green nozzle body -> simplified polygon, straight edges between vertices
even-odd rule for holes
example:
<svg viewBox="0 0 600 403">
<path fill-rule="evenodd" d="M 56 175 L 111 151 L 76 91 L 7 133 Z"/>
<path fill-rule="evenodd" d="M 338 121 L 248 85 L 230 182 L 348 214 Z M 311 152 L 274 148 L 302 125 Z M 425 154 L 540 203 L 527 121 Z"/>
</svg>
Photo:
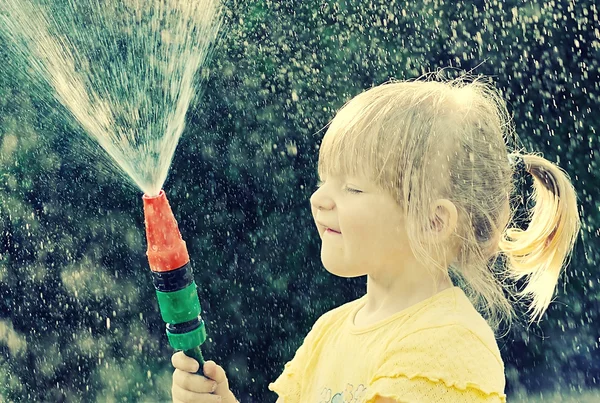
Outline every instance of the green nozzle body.
<svg viewBox="0 0 600 403">
<path fill-rule="evenodd" d="M 204 323 L 200 315 L 201 309 L 196 289 L 196 284 L 193 280 L 189 285 L 182 289 L 174 291 L 164 291 L 156 290 L 157 298 L 162 318 L 167 324 L 167 335 L 170 343 L 173 348 L 181 350 L 189 350 L 194 348 L 203 344 L 206 339 L 206 333 Z"/>
</svg>

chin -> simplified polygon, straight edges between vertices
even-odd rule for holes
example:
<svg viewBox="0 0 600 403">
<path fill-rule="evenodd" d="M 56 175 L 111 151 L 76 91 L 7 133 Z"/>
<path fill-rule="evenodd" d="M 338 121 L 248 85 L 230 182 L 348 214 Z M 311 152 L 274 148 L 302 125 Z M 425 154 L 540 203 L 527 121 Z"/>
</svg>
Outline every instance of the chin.
<svg viewBox="0 0 600 403">
<path fill-rule="evenodd" d="M 365 274 L 353 274 L 345 273 L 335 272 L 328 270 L 328 272 L 338 277 L 345 278 L 354 278 L 363 276 Z"/>
<path fill-rule="evenodd" d="M 341 264 L 327 264 L 324 262 L 322 262 L 326 270 L 330 273 L 336 276 L 344 278 L 353 278 L 363 276 L 367 273 L 360 272 L 348 267 Z"/>
</svg>

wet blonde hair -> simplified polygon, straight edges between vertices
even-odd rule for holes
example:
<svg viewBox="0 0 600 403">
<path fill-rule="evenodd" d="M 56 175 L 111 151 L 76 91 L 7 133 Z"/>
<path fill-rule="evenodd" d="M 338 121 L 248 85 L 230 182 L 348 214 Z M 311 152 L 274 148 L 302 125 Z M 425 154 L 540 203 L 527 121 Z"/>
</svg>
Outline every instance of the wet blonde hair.
<svg viewBox="0 0 600 403">
<path fill-rule="evenodd" d="M 509 298 L 529 301 L 530 321 L 540 319 L 550 303 L 562 269 L 572 251 L 580 226 L 576 193 L 566 173 L 556 165 L 538 155 L 515 152 L 510 156 L 520 156 L 533 179 L 532 208 L 529 213 L 530 223 L 525 231 L 512 227 L 515 214 L 510 202 L 522 195 L 515 195 L 514 165 L 509 163 L 507 144 L 509 138 L 516 136 L 505 102 L 495 87 L 482 79 L 465 76 L 452 80 L 433 81 L 431 73 L 415 80 L 392 81 L 367 90 L 346 103 L 331 122 L 320 146 L 318 172 L 321 178 L 331 175 L 366 176 L 395 199 L 404 212 L 410 247 L 415 255 L 435 270 L 447 272 L 460 286 L 496 332 L 502 320 L 507 320 L 509 329 L 515 313 Z M 458 212 L 458 224 L 452 239 L 459 251 L 455 261 L 445 268 L 434 256 L 449 243 L 443 245 L 429 237 L 432 215 L 431 204 L 441 197 L 454 202 Z M 523 291 L 515 291 L 513 282 L 524 277 L 528 280 Z M 502 253 L 505 258 L 498 269 L 498 258 Z"/>
</svg>

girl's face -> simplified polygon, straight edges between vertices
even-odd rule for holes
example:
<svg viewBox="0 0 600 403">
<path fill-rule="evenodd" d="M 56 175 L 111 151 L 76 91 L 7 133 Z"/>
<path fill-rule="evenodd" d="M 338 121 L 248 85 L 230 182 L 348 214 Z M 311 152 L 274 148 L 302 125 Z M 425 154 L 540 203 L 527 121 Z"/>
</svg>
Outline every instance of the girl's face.
<svg viewBox="0 0 600 403">
<path fill-rule="evenodd" d="M 328 176 L 310 198 L 312 214 L 322 241 L 321 254 L 322 263 L 329 272 L 340 277 L 353 277 L 365 275 L 377 276 L 384 273 L 392 273 L 399 270 L 406 264 L 410 264 L 409 256 L 414 258 L 407 241 L 407 234 L 404 228 L 404 220 L 400 207 L 394 199 L 369 179 L 358 177 L 338 177 Z M 327 226 L 341 233 L 327 232 Z"/>
</svg>

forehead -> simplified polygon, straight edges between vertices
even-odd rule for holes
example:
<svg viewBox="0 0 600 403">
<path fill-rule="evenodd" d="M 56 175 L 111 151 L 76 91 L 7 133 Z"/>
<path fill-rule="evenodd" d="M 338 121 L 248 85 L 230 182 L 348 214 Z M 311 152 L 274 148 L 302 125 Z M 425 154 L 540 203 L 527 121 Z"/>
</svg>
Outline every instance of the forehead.
<svg viewBox="0 0 600 403">
<path fill-rule="evenodd" d="M 328 144 L 320 149 L 318 164 L 318 172 L 321 177 L 347 177 L 365 179 L 374 178 L 380 167 L 375 158 L 374 153 L 363 152 L 362 148 L 358 149 L 343 142 L 343 144 L 335 144 L 335 146 Z"/>
<path fill-rule="evenodd" d="M 367 182 L 371 182 L 374 180 L 365 174 L 360 172 L 346 173 L 331 173 L 325 172 L 321 175 L 318 171 L 318 177 L 322 180 L 328 179 L 333 180 L 358 180 Z"/>
</svg>

